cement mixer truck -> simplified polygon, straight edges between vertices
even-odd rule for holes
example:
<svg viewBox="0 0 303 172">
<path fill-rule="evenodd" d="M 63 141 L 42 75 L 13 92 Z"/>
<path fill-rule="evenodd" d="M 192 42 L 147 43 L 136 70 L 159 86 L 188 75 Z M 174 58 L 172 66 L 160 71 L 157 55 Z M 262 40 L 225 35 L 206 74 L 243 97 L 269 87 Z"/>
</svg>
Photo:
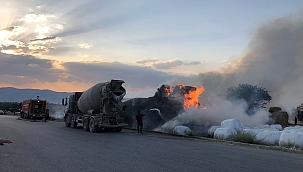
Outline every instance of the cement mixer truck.
<svg viewBox="0 0 303 172">
<path fill-rule="evenodd" d="M 121 85 L 125 82 L 122 80 L 112 80 L 108 82 L 100 83 L 93 86 L 87 90 L 83 92 L 76 92 L 71 95 L 67 97 L 62 99 L 62 103 L 65 107 L 65 112 L 64 119 L 66 127 L 70 127 L 75 128 L 79 125 L 82 125 L 83 129 L 87 131 L 94 132 L 104 129 L 109 131 L 118 132 L 122 131 L 122 128 L 128 124 L 124 124 L 123 118 L 120 118 L 119 114 L 127 108 L 122 102 L 122 100 L 126 93 L 125 88 Z"/>
</svg>

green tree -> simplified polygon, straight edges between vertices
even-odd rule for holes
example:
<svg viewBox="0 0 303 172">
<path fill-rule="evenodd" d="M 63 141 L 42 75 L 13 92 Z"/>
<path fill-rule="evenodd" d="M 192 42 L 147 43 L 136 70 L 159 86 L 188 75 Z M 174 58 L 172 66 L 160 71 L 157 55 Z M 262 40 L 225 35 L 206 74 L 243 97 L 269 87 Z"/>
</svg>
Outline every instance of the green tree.
<svg viewBox="0 0 303 172">
<path fill-rule="evenodd" d="M 271 101 L 272 99 L 272 97 L 271 97 L 266 89 L 261 87 L 249 85 L 250 84 L 239 84 L 238 87 L 231 87 L 227 89 L 227 99 L 233 101 L 239 101 L 243 100 L 247 103 L 248 107 L 247 106 L 246 112 L 248 115 L 252 115 L 253 114 L 257 111 L 262 108 L 265 108 L 265 105 Z"/>
<path fill-rule="evenodd" d="M 16 111 L 20 111 L 21 107 L 21 103 L 17 102 L 0 102 L 0 110 L 11 111 L 11 112 Z"/>
</svg>

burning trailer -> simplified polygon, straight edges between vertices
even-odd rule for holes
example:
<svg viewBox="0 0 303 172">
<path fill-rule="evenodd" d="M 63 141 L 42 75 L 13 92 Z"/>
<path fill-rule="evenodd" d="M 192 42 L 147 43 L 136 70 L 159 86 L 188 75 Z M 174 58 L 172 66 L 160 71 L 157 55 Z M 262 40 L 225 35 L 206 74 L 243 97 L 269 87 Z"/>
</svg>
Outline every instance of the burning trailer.
<svg viewBox="0 0 303 172">
<path fill-rule="evenodd" d="M 121 112 L 121 116 L 124 118 L 126 123 L 131 127 L 135 127 L 135 117 L 138 110 L 139 110 L 147 115 L 144 118 L 144 128 L 148 130 L 153 130 L 162 125 L 166 122 L 172 119 L 177 116 L 181 112 L 190 107 L 195 107 L 199 108 L 200 104 L 198 100 L 199 95 L 205 91 L 203 87 L 198 88 L 193 86 L 176 85 L 175 87 L 171 87 L 167 84 L 163 84 L 158 88 L 153 97 L 143 98 L 134 98 L 124 102 L 128 108 L 127 108 L 125 112 Z"/>
</svg>

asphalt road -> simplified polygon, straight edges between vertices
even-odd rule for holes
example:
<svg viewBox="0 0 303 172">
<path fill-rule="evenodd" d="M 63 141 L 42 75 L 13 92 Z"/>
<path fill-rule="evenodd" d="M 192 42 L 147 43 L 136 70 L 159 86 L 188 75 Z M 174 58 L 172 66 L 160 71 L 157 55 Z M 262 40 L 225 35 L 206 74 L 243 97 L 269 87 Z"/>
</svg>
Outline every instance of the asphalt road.
<svg viewBox="0 0 303 172">
<path fill-rule="evenodd" d="M 62 171 L 67 172 L 88 171 L 109 172 L 185 172 L 198 171 L 209 172 L 213 171 L 224 172 L 234 171 L 241 172 L 268 172 L 303 171 L 303 154 L 267 149 L 259 149 L 254 147 L 238 145 L 178 137 L 163 134 L 147 133 L 139 134 L 132 130 L 128 130 L 124 129 L 119 133 L 99 132 L 101 133 L 90 133 L 80 129 L 66 128 L 63 122 L 50 121 L 46 122 L 41 121 L 35 122 L 31 122 L 31 120 L 16 120 L 17 117 L 0 115 L 0 138 L 10 139 L 14 142 L 0 147 L 0 172 L 58 172 Z"/>
</svg>

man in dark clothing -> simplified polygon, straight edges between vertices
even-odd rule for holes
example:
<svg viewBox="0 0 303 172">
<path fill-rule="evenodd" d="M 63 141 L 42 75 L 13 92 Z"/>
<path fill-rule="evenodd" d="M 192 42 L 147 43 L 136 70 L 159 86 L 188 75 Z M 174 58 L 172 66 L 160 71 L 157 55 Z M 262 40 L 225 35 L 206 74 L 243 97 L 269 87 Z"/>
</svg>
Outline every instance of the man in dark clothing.
<svg viewBox="0 0 303 172">
<path fill-rule="evenodd" d="M 49 109 L 46 109 L 46 112 L 44 120 L 46 122 L 47 119 L 49 119 Z"/>
<path fill-rule="evenodd" d="M 141 110 L 138 110 L 138 114 L 136 115 L 137 125 L 137 130 L 139 134 L 139 132 L 142 133 L 143 124 L 143 120 L 142 119 L 144 115 L 145 117 L 145 114 L 141 114 L 140 111 Z"/>
</svg>

